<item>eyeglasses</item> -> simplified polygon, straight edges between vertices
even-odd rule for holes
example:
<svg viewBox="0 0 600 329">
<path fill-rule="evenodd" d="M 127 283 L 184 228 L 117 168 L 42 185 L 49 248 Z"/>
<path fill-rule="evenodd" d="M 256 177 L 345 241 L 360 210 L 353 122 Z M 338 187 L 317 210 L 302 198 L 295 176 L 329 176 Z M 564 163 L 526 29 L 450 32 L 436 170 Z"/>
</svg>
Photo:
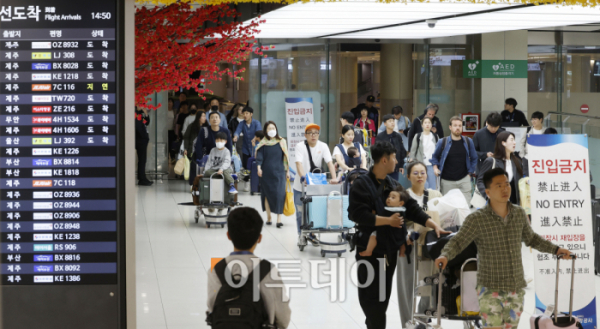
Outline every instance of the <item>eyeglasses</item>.
<svg viewBox="0 0 600 329">
<path fill-rule="evenodd" d="M 321 133 L 317 132 L 308 132 L 306 133 L 305 134 L 305 135 L 312 136 L 317 136 Z"/>
<path fill-rule="evenodd" d="M 422 171 L 424 172 L 420 172 L 414 171 L 412 175 L 417 176 L 426 176 L 426 172 Z"/>
</svg>

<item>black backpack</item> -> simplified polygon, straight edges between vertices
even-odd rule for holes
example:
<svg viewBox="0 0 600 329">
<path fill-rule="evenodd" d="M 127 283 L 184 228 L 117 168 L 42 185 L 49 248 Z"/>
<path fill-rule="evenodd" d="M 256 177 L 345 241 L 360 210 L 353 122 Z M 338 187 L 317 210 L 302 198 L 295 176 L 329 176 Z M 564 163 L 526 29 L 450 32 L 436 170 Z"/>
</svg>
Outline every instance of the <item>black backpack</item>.
<svg viewBox="0 0 600 329">
<path fill-rule="evenodd" d="M 271 263 L 266 260 L 261 260 L 258 266 L 248 276 L 245 284 L 240 287 L 236 288 L 231 287 L 227 282 L 225 277 L 227 268 L 227 264 L 224 258 L 216 264 L 213 270 L 216 274 L 220 281 L 222 286 L 217 295 L 213 309 L 213 312 L 209 314 L 206 320 L 207 324 L 214 329 L 248 329 L 267 328 L 272 327 L 269 323 L 269 319 L 260 294 L 258 301 L 253 301 L 253 295 L 254 289 L 259 289 L 253 284 L 254 278 L 254 271 L 259 270 L 259 284 L 271 270 Z M 231 280 L 236 287 L 240 283 L 241 278 L 231 277 Z"/>
</svg>

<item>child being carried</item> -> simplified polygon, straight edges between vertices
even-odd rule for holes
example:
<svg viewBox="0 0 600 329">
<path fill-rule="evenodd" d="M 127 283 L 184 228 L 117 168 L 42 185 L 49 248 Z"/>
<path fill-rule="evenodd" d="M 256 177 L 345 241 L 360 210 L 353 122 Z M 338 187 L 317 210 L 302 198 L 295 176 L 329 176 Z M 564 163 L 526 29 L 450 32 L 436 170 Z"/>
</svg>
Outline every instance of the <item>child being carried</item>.
<svg viewBox="0 0 600 329">
<path fill-rule="evenodd" d="M 403 187 L 399 185 L 391 192 L 386 200 L 386 207 L 403 207 L 405 203 L 409 200 L 410 196 L 403 188 Z M 360 256 L 367 257 L 372 255 L 373 251 L 377 245 L 377 231 L 373 231 L 369 238 L 368 244 L 365 251 L 359 253 Z M 348 153 L 350 156 L 350 148 Z"/>
</svg>

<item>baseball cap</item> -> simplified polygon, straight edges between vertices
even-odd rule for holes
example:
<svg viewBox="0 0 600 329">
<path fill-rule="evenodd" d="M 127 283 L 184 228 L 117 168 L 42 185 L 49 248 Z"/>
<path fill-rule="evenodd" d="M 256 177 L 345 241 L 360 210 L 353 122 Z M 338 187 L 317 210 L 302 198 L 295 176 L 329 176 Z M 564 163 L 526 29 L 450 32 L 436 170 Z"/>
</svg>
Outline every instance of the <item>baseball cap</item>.
<svg viewBox="0 0 600 329">
<path fill-rule="evenodd" d="M 373 95 L 369 95 L 366 100 L 368 102 L 375 102 L 375 97 Z"/>
<path fill-rule="evenodd" d="M 355 117 L 353 113 L 349 111 L 342 113 L 341 118 L 346 120 L 350 123 L 354 122 Z"/>
<path fill-rule="evenodd" d="M 312 129 L 316 129 L 320 131 L 320 126 L 316 124 L 312 123 L 308 124 L 305 128 L 305 134 L 308 130 Z"/>
</svg>

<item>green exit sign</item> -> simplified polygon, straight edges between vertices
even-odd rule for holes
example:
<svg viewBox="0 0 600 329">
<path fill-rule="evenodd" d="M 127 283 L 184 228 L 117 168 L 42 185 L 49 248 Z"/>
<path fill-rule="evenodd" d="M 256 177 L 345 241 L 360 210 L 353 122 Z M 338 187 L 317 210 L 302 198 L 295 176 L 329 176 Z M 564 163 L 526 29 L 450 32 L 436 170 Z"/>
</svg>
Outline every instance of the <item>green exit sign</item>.
<svg viewBox="0 0 600 329">
<path fill-rule="evenodd" d="M 527 73 L 528 69 L 527 60 L 463 60 L 463 78 L 527 78 Z"/>
</svg>

